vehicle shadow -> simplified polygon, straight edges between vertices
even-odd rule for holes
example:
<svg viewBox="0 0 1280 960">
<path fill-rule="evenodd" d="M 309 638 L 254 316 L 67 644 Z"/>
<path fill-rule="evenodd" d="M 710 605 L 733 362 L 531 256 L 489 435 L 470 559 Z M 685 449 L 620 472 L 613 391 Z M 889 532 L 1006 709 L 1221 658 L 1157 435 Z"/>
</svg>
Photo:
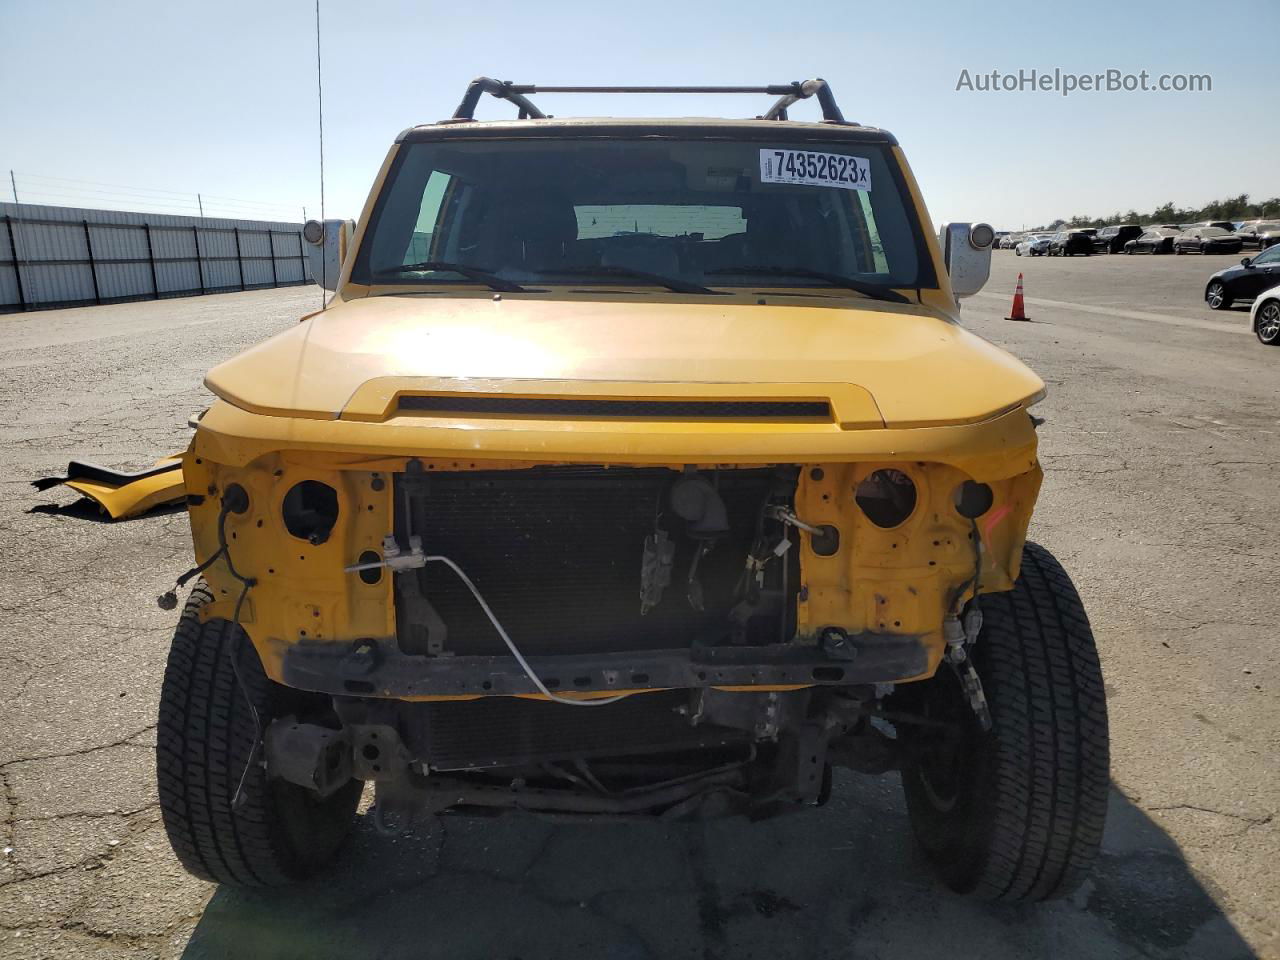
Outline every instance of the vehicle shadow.
<svg viewBox="0 0 1280 960">
<path fill-rule="evenodd" d="M 162 504 L 134 516 L 114 520 L 104 508 L 86 496 L 66 504 L 42 503 L 29 507 L 26 512 L 33 515 L 48 515 L 100 523 L 120 523 L 135 519 L 163 516 L 187 511 L 186 503 Z"/>
<path fill-rule="evenodd" d="M 827 807 L 757 824 L 736 820 L 696 823 L 551 823 L 526 814 L 497 819 L 448 818 L 419 836 L 390 839 L 378 835 L 365 815 L 335 868 L 303 886 L 268 893 L 218 889 L 189 941 L 184 960 L 211 958 L 498 958 L 609 958 L 615 960 L 650 958 L 916 958 L 944 952 L 949 958 L 1088 957 L 1247 958 L 1255 955 L 1190 871 L 1172 838 L 1113 787 L 1103 856 L 1092 878 L 1069 900 L 1043 905 L 989 905 L 953 895 L 936 884 L 911 840 L 897 779 L 844 777 Z"/>
</svg>

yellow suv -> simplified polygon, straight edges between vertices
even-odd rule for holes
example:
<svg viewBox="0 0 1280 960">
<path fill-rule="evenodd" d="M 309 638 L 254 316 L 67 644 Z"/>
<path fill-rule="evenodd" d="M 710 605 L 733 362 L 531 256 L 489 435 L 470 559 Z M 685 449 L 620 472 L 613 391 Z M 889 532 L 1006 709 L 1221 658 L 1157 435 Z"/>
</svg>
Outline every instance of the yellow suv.
<svg viewBox="0 0 1280 960">
<path fill-rule="evenodd" d="M 763 816 L 828 800 L 836 766 L 874 775 L 900 769 L 915 834 L 953 889 L 1011 901 L 1062 896 L 1080 881 L 1099 849 L 1108 785 L 1107 720 L 1098 658 L 1080 599 L 1057 561 L 1024 538 L 1041 481 L 1033 406 L 1045 385 L 1021 363 L 961 327 L 958 301 L 986 282 L 993 233 L 989 225 L 947 224 L 937 237 L 900 147 L 887 131 L 845 121 L 826 82 L 731 88 L 658 88 L 675 93 L 763 93 L 779 99 L 756 119 L 563 119 L 544 116 L 530 97 L 556 92 L 655 92 L 655 88 L 537 88 L 477 79 L 452 119 L 403 131 L 389 152 L 359 222 L 309 223 L 306 233 L 332 300 L 292 329 L 213 369 L 205 382 L 215 396 L 182 463 L 200 579 L 180 620 L 163 682 L 157 767 L 165 826 L 181 862 L 199 877 L 248 886 L 303 878 L 332 857 L 352 824 L 363 782 L 375 783 L 374 818 L 388 831 L 428 816 L 500 808 L 589 815 Z M 517 120 L 477 123 L 474 110 L 485 93 L 516 106 Z M 813 97 L 822 122 L 792 121 L 789 110 Z"/>
</svg>

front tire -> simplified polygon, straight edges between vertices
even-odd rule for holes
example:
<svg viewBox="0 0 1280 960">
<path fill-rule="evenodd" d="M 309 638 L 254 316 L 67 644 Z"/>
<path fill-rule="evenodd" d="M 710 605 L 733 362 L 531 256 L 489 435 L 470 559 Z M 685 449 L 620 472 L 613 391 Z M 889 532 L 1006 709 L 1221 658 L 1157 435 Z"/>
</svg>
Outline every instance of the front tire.
<svg viewBox="0 0 1280 960">
<path fill-rule="evenodd" d="M 1036 901 L 1065 897 L 1081 883 L 1097 856 L 1105 822 L 1109 783 L 1108 723 L 1101 671 L 1090 626 L 1078 594 L 1062 567 L 1045 548 L 1029 543 L 1024 547 L 1021 574 L 1012 591 L 982 597 L 984 626 L 971 652 L 994 720 L 991 731 L 982 731 L 950 666 L 943 664 L 933 679 L 903 687 L 901 695 L 912 710 L 953 725 L 949 734 L 926 726 L 901 724 L 904 741 L 903 785 L 914 833 L 946 884 L 953 890 L 991 900 Z"/>
<path fill-rule="evenodd" d="M 1233 301 L 1227 294 L 1225 285 L 1220 281 L 1212 281 L 1206 289 L 1205 299 L 1210 308 L 1217 310 L 1225 310 L 1231 308 Z"/>
<path fill-rule="evenodd" d="M 192 591 L 173 639 L 162 686 L 157 734 L 157 776 L 162 818 L 173 850 L 187 871 L 205 880 L 245 887 L 278 886 L 307 877 L 329 861 L 349 832 L 363 785 L 353 780 L 324 800 L 296 785 L 269 778 L 263 767 L 251 702 L 263 729 L 273 718 L 290 714 L 318 719 L 328 703 L 269 681 L 246 634 L 226 620 L 199 621 L 200 610 L 214 598 L 202 583 Z M 244 774 L 243 805 L 234 811 L 231 804 Z M 235 657 L 244 688 L 237 682 L 231 658 Z"/>
<path fill-rule="evenodd" d="M 1280 302 L 1274 300 L 1265 304 L 1259 311 L 1255 333 L 1260 342 L 1266 345 L 1280 346 Z"/>
</svg>

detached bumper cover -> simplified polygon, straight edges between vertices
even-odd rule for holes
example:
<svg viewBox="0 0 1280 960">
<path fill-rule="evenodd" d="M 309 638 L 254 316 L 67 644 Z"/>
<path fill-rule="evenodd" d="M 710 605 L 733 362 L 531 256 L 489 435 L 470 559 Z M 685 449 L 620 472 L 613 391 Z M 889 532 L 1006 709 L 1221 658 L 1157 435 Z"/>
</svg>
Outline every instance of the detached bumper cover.
<svg viewBox="0 0 1280 960">
<path fill-rule="evenodd" d="M 928 650 L 919 637 L 861 633 L 846 638 L 837 657 L 813 646 L 786 645 L 723 647 L 594 654 L 526 657 L 532 669 L 554 692 L 565 694 L 731 686 L 849 685 L 899 681 L 928 671 Z M 412 699 L 443 696 L 539 694 L 536 687 L 511 656 L 465 656 L 433 657 L 404 655 L 389 641 L 382 643 L 366 640 L 352 645 L 300 644 L 289 647 L 283 655 L 283 682 L 290 686 L 335 695 Z"/>
<path fill-rule="evenodd" d="M 187 496 L 180 455 L 160 460 L 153 468 L 133 473 L 120 472 L 94 464 L 75 461 L 70 462 L 65 476 L 42 478 L 31 482 L 35 489 L 43 491 L 62 484 L 97 503 L 102 510 L 115 520 L 137 516 L 157 506 L 181 501 Z"/>
</svg>

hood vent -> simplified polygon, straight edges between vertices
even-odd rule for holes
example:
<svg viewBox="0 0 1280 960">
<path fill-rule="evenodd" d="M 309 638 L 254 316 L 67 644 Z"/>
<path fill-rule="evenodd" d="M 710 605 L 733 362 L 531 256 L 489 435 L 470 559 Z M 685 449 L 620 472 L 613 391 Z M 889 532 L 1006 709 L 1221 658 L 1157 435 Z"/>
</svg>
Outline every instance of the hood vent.
<svg viewBox="0 0 1280 960">
<path fill-rule="evenodd" d="M 656 420 L 712 420 L 725 419 L 767 421 L 830 421 L 833 415 L 828 401 L 785 400 L 653 400 L 556 397 L 436 396 L 401 396 L 398 407 L 401 412 L 549 418 L 566 417 L 638 418 Z"/>
</svg>

